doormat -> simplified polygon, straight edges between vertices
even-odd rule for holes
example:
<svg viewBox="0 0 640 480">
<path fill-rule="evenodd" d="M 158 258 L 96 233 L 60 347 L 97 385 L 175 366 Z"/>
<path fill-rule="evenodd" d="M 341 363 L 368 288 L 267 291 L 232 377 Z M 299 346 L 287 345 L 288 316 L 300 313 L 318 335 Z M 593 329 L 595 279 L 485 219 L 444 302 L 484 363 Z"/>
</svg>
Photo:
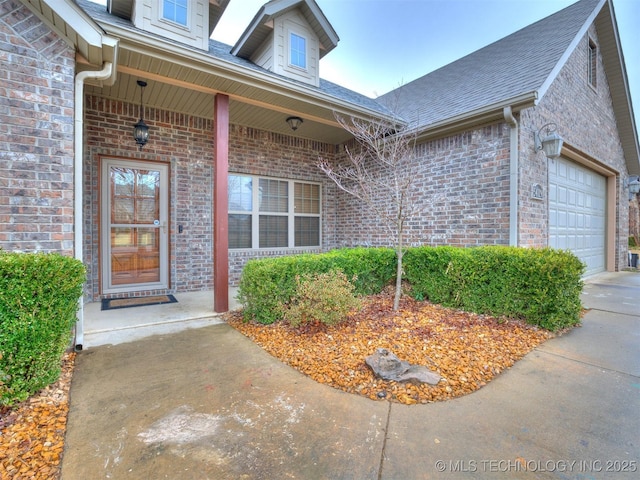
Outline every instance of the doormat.
<svg viewBox="0 0 640 480">
<path fill-rule="evenodd" d="M 156 296 L 112 299 L 103 299 L 101 310 L 108 310 L 133 307 L 142 306 L 158 305 L 170 303 L 177 303 L 177 299 L 172 295 L 160 295 Z"/>
</svg>

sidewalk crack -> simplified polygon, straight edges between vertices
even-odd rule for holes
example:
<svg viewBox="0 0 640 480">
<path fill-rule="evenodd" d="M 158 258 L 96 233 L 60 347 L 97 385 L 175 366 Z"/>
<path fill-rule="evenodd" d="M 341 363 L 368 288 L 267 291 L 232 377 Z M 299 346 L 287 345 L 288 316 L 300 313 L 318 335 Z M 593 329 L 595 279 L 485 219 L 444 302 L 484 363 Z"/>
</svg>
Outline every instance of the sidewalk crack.
<svg viewBox="0 0 640 480">
<path fill-rule="evenodd" d="M 378 480 L 382 480 L 383 467 L 385 455 L 389 429 L 391 412 L 392 403 L 388 401 L 388 410 L 386 424 L 384 428 L 384 435 L 378 472 Z"/>
</svg>

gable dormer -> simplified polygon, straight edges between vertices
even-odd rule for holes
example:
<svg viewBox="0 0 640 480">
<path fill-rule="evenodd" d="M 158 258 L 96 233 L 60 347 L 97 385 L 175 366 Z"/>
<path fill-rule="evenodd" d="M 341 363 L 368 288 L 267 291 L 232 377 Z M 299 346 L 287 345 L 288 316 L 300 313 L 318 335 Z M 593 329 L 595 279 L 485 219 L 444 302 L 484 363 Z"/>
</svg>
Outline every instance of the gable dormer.
<svg viewBox="0 0 640 480">
<path fill-rule="evenodd" d="M 335 47 L 339 39 L 332 27 L 314 0 L 272 0 L 261 8 L 232 50 L 232 54 L 249 60 L 267 70 L 315 86 L 319 86 L 319 60 Z"/>
<path fill-rule="evenodd" d="M 209 38 L 230 0 L 108 0 L 107 9 L 110 13 L 130 20 L 136 28 L 152 33 L 207 51 L 209 47 Z"/>
</svg>

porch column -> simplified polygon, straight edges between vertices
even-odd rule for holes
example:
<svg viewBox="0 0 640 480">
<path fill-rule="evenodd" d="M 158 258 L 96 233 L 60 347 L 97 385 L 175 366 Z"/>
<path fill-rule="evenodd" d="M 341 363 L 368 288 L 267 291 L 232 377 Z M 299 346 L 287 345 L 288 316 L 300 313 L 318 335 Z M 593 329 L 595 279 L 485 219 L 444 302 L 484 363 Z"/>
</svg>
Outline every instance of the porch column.
<svg viewBox="0 0 640 480">
<path fill-rule="evenodd" d="M 221 94 L 216 94 L 214 104 L 214 170 L 213 215 L 213 242 L 214 306 L 214 312 L 228 312 L 228 186 L 228 158 L 229 136 L 229 96 Z"/>
</svg>

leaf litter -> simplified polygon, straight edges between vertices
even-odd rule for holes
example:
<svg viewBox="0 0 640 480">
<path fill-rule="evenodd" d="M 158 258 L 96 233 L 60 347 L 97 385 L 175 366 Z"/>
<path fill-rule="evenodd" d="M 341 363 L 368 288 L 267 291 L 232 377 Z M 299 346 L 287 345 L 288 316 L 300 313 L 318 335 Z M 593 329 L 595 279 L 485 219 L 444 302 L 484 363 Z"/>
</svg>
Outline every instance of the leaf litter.
<svg viewBox="0 0 640 480">
<path fill-rule="evenodd" d="M 350 393 L 361 395 L 374 400 L 386 400 L 410 405 L 442 401 L 468 394 L 482 387 L 540 344 L 553 336 L 551 332 L 515 319 L 503 319 L 451 309 L 405 297 L 396 313 L 392 310 L 393 300 L 391 295 L 385 293 L 367 298 L 362 309 L 349 315 L 342 323 L 330 326 L 319 323 L 308 323 L 296 328 L 285 322 L 264 325 L 254 322 L 245 322 L 240 311 L 227 314 L 227 322 L 275 357 L 316 381 Z M 411 364 L 426 366 L 443 377 L 438 385 L 402 383 L 377 378 L 365 363 L 365 359 L 379 348 L 385 348 Z"/>
<path fill-rule="evenodd" d="M 392 312 L 392 295 L 381 294 L 367 298 L 362 310 L 352 314 L 342 323 L 332 326 L 313 323 L 294 328 L 284 322 L 267 325 L 243 321 L 241 312 L 232 312 L 226 315 L 227 322 L 275 357 L 318 382 L 351 393 L 377 400 L 386 400 L 406 404 L 427 403 L 446 400 L 467 394 L 479 389 L 536 347 L 554 335 L 550 332 L 517 320 L 502 319 L 455 310 L 407 298 L 402 299 L 400 311 Z M 58 381 L 21 403 L 9 408 L 0 406 L 0 479 L 25 480 L 59 480 L 69 404 L 69 392 L 76 353 L 66 352 L 62 361 L 62 372 Z M 364 361 L 365 357 L 375 352 L 377 348 L 388 348 L 400 358 L 413 364 L 426 365 L 444 378 L 435 386 L 401 383 L 376 378 Z"/>
<path fill-rule="evenodd" d="M 25 480 L 54 480 L 59 478 L 69 404 L 69 391 L 76 353 L 68 352 L 63 355 L 61 375 L 58 380 L 23 402 L 11 407 L 0 407 L 0 479 Z"/>
</svg>

